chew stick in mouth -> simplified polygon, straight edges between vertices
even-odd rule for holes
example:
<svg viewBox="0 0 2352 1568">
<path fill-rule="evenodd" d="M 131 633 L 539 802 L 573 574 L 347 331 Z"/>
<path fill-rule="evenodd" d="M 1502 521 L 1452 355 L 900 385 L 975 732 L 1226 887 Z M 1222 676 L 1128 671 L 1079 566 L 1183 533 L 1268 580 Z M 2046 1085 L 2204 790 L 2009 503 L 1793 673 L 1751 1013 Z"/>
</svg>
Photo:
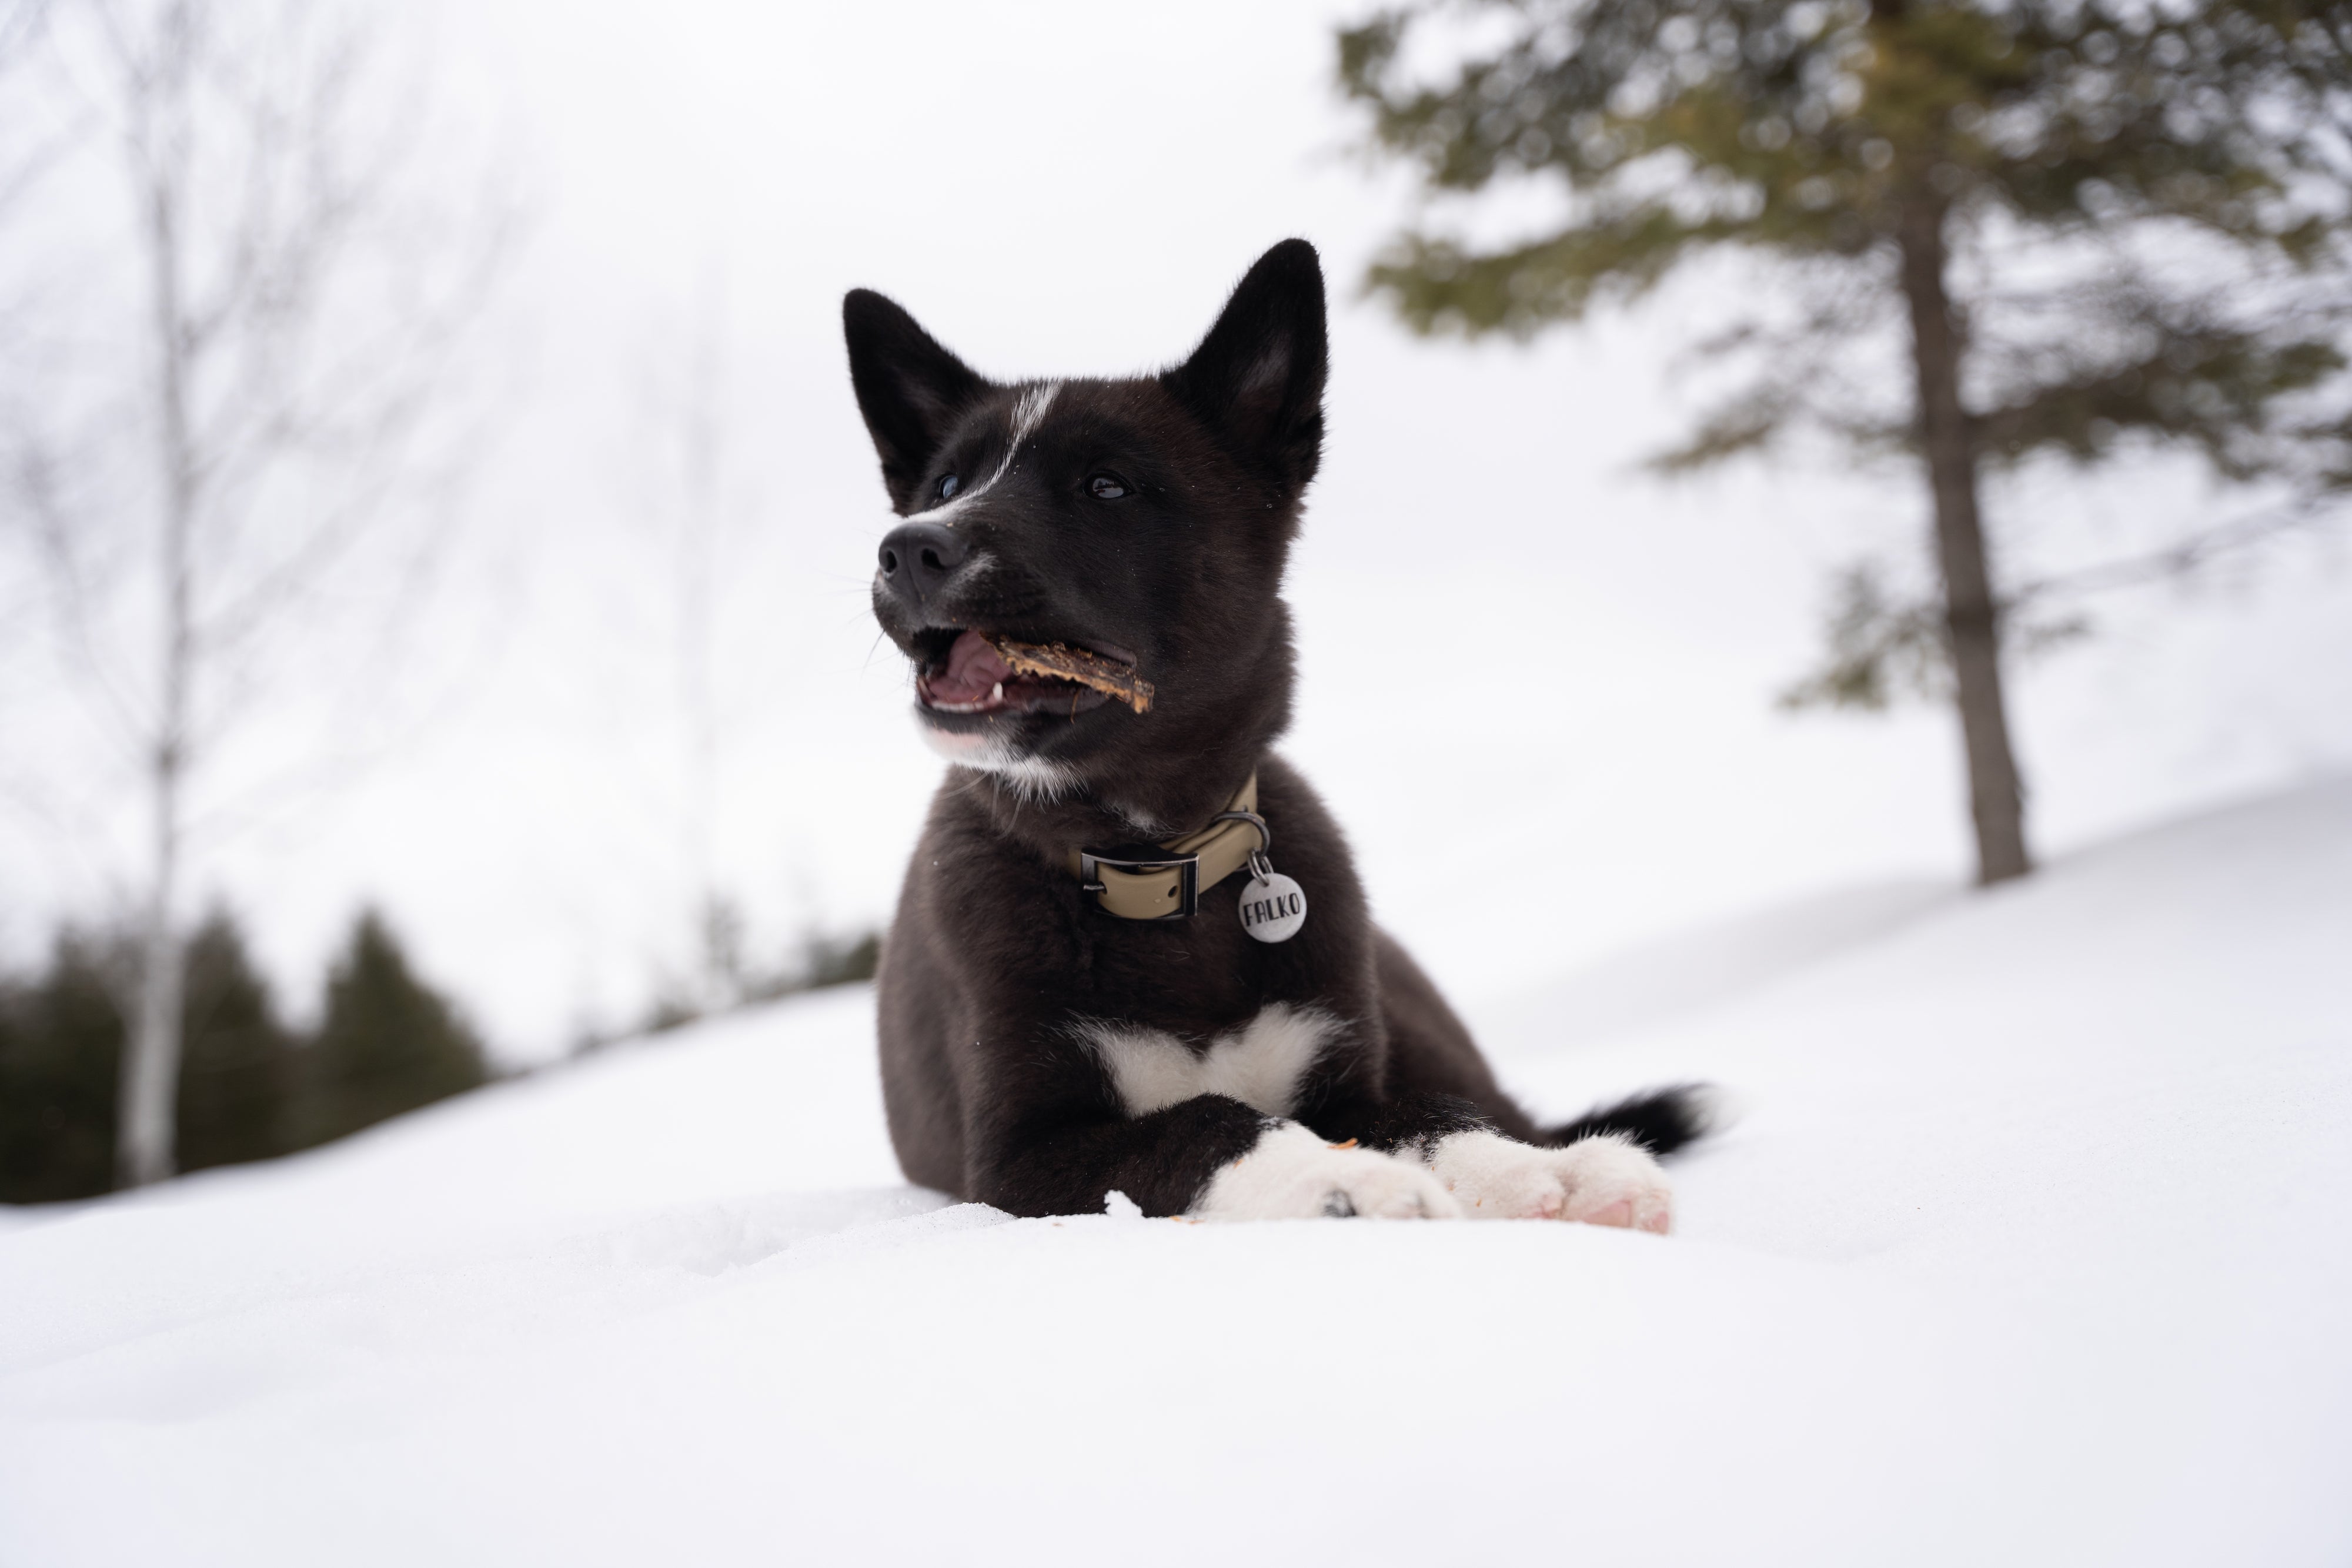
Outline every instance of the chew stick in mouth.
<svg viewBox="0 0 2352 1568">
<path fill-rule="evenodd" d="M 1150 710 L 1154 690 L 1151 684 L 1138 677 L 1130 667 L 1098 654 L 1059 643 L 1043 645 L 1026 643 L 996 636 L 989 641 L 997 654 L 1017 673 L 1054 677 L 1076 682 L 1130 706 L 1139 716 Z"/>
</svg>

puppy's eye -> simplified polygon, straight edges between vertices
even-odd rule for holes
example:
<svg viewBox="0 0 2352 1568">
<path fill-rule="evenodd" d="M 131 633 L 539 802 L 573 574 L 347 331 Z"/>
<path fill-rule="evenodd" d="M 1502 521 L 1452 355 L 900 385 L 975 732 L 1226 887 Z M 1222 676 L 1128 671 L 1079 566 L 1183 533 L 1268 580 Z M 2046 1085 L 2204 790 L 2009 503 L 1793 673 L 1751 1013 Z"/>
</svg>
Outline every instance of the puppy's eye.
<svg viewBox="0 0 2352 1568">
<path fill-rule="evenodd" d="M 942 502 L 954 497 L 960 487 L 960 482 L 955 475 L 950 474 L 942 477 L 939 483 L 937 492 L 937 498 Z"/>
<path fill-rule="evenodd" d="M 1088 493 L 1096 498 L 1108 501 L 1124 497 L 1129 493 L 1126 483 L 1108 474 L 1097 474 L 1087 481 Z"/>
</svg>

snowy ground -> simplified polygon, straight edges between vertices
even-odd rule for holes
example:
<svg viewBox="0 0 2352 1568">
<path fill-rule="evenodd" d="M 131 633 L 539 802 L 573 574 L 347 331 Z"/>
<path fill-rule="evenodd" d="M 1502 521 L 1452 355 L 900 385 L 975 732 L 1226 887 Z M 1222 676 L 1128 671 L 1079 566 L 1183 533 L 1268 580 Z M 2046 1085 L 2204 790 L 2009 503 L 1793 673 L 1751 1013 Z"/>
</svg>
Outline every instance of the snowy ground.
<svg viewBox="0 0 2352 1568">
<path fill-rule="evenodd" d="M 1555 991 L 1552 1012 L 1622 1026 L 1567 1050 L 1547 1036 L 1541 995 L 1484 1010 L 1510 1081 L 1549 1112 L 1659 1078 L 1715 1077 L 1745 1099 L 1746 1119 L 1682 1166 L 1684 1233 L 1671 1240 L 1562 1226 L 1331 1223 L 1218 1228 L 1096 1217 L 1023 1223 L 899 1186 L 880 1124 L 865 994 L 834 993 L 495 1090 L 278 1168 L 197 1178 L 159 1197 L 12 1221 L 0 1239 L 0 1561 L 14 1568 L 122 1563 L 1378 1563 L 2331 1564 L 2352 1553 L 2352 787 L 2337 784 L 2177 826 L 2071 859 L 2024 888 L 1965 899 L 1885 889 L 1702 936 L 1674 1014 L 1672 955 L 1654 950 Z"/>
</svg>

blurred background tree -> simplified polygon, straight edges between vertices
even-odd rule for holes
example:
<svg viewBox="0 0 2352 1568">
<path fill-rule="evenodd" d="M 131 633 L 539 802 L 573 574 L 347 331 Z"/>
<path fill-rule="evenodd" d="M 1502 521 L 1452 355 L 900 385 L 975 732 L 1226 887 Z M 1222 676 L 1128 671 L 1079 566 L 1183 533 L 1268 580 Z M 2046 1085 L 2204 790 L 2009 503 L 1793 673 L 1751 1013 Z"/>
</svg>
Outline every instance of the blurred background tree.
<svg viewBox="0 0 2352 1568">
<path fill-rule="evenodd" d="M 122 1026 L 102 944 L 70 930 L 58 935 L 45 973 L 34 980 L 0 982 L 0 1202 L 42 1202 L 93 1196 L 111 1189 L 114 1176 L 115 1115 Z"/>
<path fill-rule="evenodd" d="M 302 1141 L 307 1145 L 340 1137 L 380 1121 L 482 1085 L 490 1077 L 480 1042 L 446 998 L 417 978 L 393 932 L 375 911 L 362 913 L 329 977 L 323 1019 L 306 1054 Z"/>
<path fill-rule="evenodd" d="M 652 1018 L 665 1028 L 743 1005 L 751 990 L 743 901 L 722 875 L 714 844 L 722 810 L 727 709 L 719 635 L 727 596 L 722 560 L 731 553 L 738 499 L 730 495 L 736 419 L 728 358 L 728 300 L 724 270 L 709 260 L 698 271 L 686 319 L 651 324 L 625 374 L 636 410 L 634 483 L 647 531 L 666 546 L 670 591 L 667 608 L 677 748 L 673 806 L 690 946 L 685 973 L 659 981 Z"/>
<path fill-rule="evenodd" d="M 739 916 L 731 905 L 722 903 L 712 907 L 719 929 L 711 938 L 711 946 L 728 956 L 721 970 L 729 985 L 716 1004 L 695 980 L 667 979 L 657 986 L 648 1011 L 623 1035 L 610 1035 L 590 1030 L 578 1039 L 576 1051 L 598 1051 L 632 1033 L 659 1034 L 706 1018 L 814 990 L 873 979 L 877 969 L 882 938 L 877 931 L 837 931 L 813 925 L 774 964 L 754 964 L 743 956 Z"/>
<path fill-rule="evenodd" d="M 178 1163 L 184 1171 L 272 1157 L 295 1147 L 295 1117 L 299 1082 L 298 1038 L 281 1020 L 269 986 L 252 960 L 243 932 L 226 910 L 215 907 L 186 941 L 183 1030 L 186 1044 L 175 1099 Z"/>
<path fill-rule="evenodd" d="M 288 1025 L 236 919 L 215 907 L 185 940 L 183 1035 L 185 1044 L 174 1114 L 181 1166 L 189 1171 L 274 1157 L 340 1137 L 489 1081 L 481 1046 L 448 1001 L 416 975 L 390 928 L 372 911 L 361 914 L 330 977 L 320 1028 L 310 1034 Z M 60 933 L 41 975 L 0 982 L 0 1202 L 44 1202 L 97 1196 L 118 1186 L 115 1111 L 127 1025 L 119 999 L 139 959 L 134 934 Z"/>
<path fill-rule="evenodd" d="M 288 667 L 315 673 L 300 633 L 351 616 L 352 601 L 321 610 L 388 517 L 418 521 L 431 504 L 401 507 L 449 477 L 425 434 L 445 423 L 449 365 L 502 260 L 509 225 L 496 198 L 418 162 L 430 119 L 421 76 L 385 45 L 382 18 L 352 5 L 278 0 L 53 0 L 0 29 L 21 77 L 8 100 L 15 144 L 33 146 L 11 204 L 39 207 L 52 275 L 9 278 L 42 302 L 40 343 L 10 368 L 16 411 L 5 437 L 9 502 L 30 524 L 50 579 L 59 654 L 136 773 L 144 821 L 139 869 L 129 875 L 128 1037 L 114 1147 L 125 1185 L 156 1181 L 196 1158 L 175 1147 L 192 947 L 184 916 L 194 823 L 225 802 L 195 799 L 199 778 Z M 110 230 L 96 214 L 127 214 Z"/>
<path fill-rule="evenodd" d="M 1790 691 L 1790 702 L 1880 706 L 1906 687 L 1948 695 L 1961 722 L 1979 881 L 1994 883 L 2032 867 L 2003 684 L 2003 656 L 2067 635 L 2080 622 L 2048 610 L 2071 592 L 2175 572 L 2320 515 L 2352 479 L 2352 429 L 2342 396 L 2347 176 L 2352 175 L 2352 12 L 2337 5 L 1859 0 L 1424 0 L 1384 11 L 1339 35 L 1339 81 L 1370 113 L 1372 146 L 1413 165 L 1428 193 L 1470 193 L 1529 182 L 1567 194 L 1567 218 L 1537 236 L 1490 245 L 1414 228 L 1372 267 L 1369 284 L 1419 331 L 1524 336 L 1645 293 L 1693 257 L 1724 246 L 1768 260 L 1781 285 L 1698 348 L 1738 373 L 1737 386 L 1658 466 L 1688 471 L 1811 433 L 1866 455 L 1908 453 L 1926 479 L 1940 591 L 1931 603 L 1905 602 L 1867 562 L 1843 576 L 1824 669 Z M 2266 487 L 2266 509 L 2064 581 L 2003 584 L 1991 558 L 1979 491 L 1986 469 L 2047 455 L 2086 468 L 2159 446 L 2195 452 L 2221 480 Z M 1885 376 L 1898 333 L 1907 388 Z"/>
</svg>

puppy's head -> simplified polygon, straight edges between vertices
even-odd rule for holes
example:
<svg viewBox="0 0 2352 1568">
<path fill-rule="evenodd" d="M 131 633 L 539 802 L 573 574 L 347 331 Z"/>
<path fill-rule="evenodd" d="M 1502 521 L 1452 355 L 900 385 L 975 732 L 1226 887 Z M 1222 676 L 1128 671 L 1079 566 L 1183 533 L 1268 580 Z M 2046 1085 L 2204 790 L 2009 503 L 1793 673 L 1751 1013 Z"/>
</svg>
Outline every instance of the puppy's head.
<svg viewBox="0 0 2352 1568">
<path fill-rule="evenodd" d="M 1293 673 L 1287 618 L 1277 591 L 1303 494 L 1318 464 L 1327 356 L 1323 282 L 1313 247 L 1290 239 L 1257 260 L 1193 355 L 1159 376 L 998 384 L 971 371 L 886 297 L 859 289 L 845 298 L 845 320 L 853 382 L 899 524 L 882 541 L 871 599 L 879 625 L 914 665 L 918 717 L 930 744 L 958 764 L 998 773 L 1031 793 L 1053 797 L 1079 789 L 1141 800 L 1158 794 L 1148 779 L 1184 762 L 1260 747 L 1286 724 Z M 992 638 L 1078 647 L 1127 666 L 1155 692 L 1141 714 L 1080 683 L 1013 672 L 989 644 Z"/>
</svg>

